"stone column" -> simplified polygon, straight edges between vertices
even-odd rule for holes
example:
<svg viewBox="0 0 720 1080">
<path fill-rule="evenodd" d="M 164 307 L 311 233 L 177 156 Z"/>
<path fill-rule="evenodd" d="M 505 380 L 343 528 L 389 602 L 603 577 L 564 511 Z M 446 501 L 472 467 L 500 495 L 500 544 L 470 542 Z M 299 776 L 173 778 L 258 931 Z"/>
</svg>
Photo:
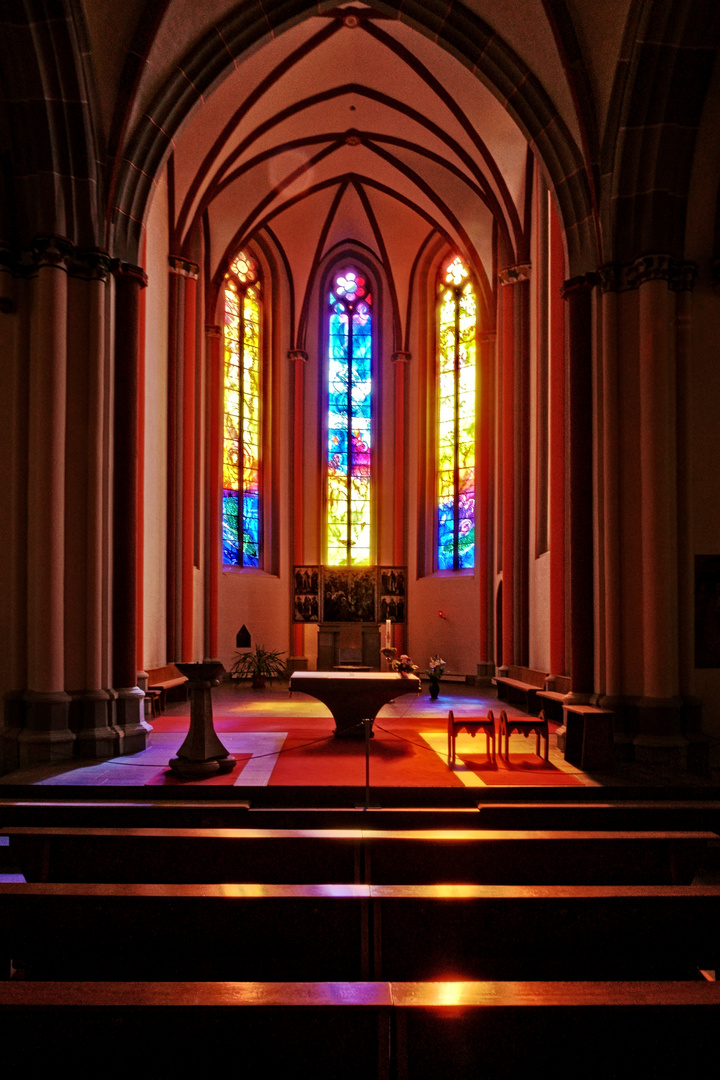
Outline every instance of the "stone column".
<svg viewBox="0 0 720 1080">
<path fill-rule="evenodd" d="M 222 326 L 208 324 L 205 328 L 207 366 L 207 451 L 206 474 L 207 501 L 206 534 L 206 552 L 207 582 L 205 592 L 205 632 L 204 655 L 209 657 L 216 656 L 218 651 L 218 597 L 219 577 L 221 568 L 222 476 L 222 436 L 224 383 Z"/>
<path fill-rule="evenodd" d="M 111 695 L 104 686 L 103 642 L 108 632 L 104 601 L 105 578 L 109 571 L 106 557 L 104 532 L 107 510 L 105 479 L 107 465 L 105 399 L 107 387 L 107 362 L 106 313 L 110 259 L 104 252 L 83 253 L 74 274 L 84 279 L 87 360 L 81 364 L 86 383 L 86 409 L 82 434 L 86 467 L 84 568 L 85 584 L 85 636 L 84 691 L 73 695 L 74 727 L 76 734 L 75 752 L 82 757 L 111 757 L 117 748 L 118 732 L 112 725 Z"/>
<path fill-rule="evenodd" d="M 407 366 L 411 359 L 411 353 L 404 351 L 395 351 L 391 357 L 394 369 L 394 395 L 395 413 L 394 436 L 394 501 L 393 558 L 395 566 L 405 565 L 405 494 L 406 470 L 405 447 L 405 391 L 407 376 Z M 400 655 L 404 651 L 405 627 L 403 623 L 394 623 L 393 628 L 393 645 Z"/>
<path fill-rule="evenodd" d="M 120 752 L 133 753 L 145 748 L 147 735 L 151 729 L 143 717 L 143 693 L 137 685 L 137 597 L 136 593 L 138 510 L 138 389 L 139 297 L 148 280 L 141 268 L 127 264 L 119 264 L 114 267 L 116 283 L 114 419 L 113 550 L 113 682 L 117 694 L 116 722 L 121 738 Z"/>
<path fill-rule="evenodd" d="M 18 735 L 18 764 L 22 766 L 72 755 L 74 737 L 68 726 L 70 699 L 64 688 L 65 453 L 67 352 L 67 259 L 73 248 L 65 241 L 54 237 L 40 239 L 36 245 L 36 268 L 29 347 L 28 498 L 27 683 L 24 724 Z"/>
<path fill-rule="evenodd" d="M 529 264 L 523 264 L 500 271 L 502 315 L 502 557 L 503 587 L 503 666 L 528 663 L 529 631 L 529 380 Z"/>
<path fill-rule="evenodd" d="M 549 321 L 549 437 L 550 446 L 549 477 L 550 494 L 548 520 L 550 597 L 550 670 L 553 675 L 566 675 L 569 669 L 566 646 L 566 566 L 565 559 L 566 537 L 566 381 L 565 304 L 561 292 L 564 275 L 564 256 L 562 228 L 552 200 L 549 215 L 550 242 Z"/>
<path fill-rule="evenodd" d="M 593 429 L 592 396 L 592 290 L 595 280 L 590 275 L 569 280 L 562 288 L 566 304 L 568 433 L 569 475 L 567 504 L 569 512 L 569 585 L 570 595 L 569 620 L 571 693 L 568 699 L 577 703 L 589 701 L 594 689 L 594 594 L 592 433 Z"/>
<path fill-rule="evenodd" d="M 304 518 L 303 465 L 305 428 L 304 421 L 304 393 L 305 367 L 308 357 L 308 353 L 300 349 L 291 349 L 287 354 L 293 368 L 293 434 L 292 467 L 292 505 L 293 511 L 292 534 L 293 565 L 302 565 L 304 558 L 304 547 L 303 526 Z M 293 658 L 303 657 L 304 653 L 304 624 L 292 622 L 292 638 Z"/>
<path fill-rule="evenodd" d="M 196 325 L 196 310 L 198 267 L 191 263 L 185 263 L 186 273 L 183 312 L 183 354 L 182 375 L 183 381 L 181 422 L 182 442 L 181 540 L 182 550 L 181 565 L 182 603 L 180 655 L 183 662 L 192 662 L 194 658 L 194 566 L 195 484 L 195 427 Z"/>
<path fill-rule="evenodd" d="M 639 732 L 633 741 L 636 760 L 665 758 L 684 765 L 687 742 L 682 731 L 682 700 L 679 693 L 677 479 L 677 411 L 676 342 L 677 291 L 684 283 L 683 267 L 665 256 L 649 256 L 636 261 L 633 267 L 639 281 L 639 345 L 642 561 L 643 617 L 643 697 L 639 703 Z"/>
<path fill-rule="evenodd" d="M 492 531 L 493 516 L 492 511 L 491 452 L 492 416 L 491 404 L 494 390 L 493 375 L 496 357 L 496 332 L 485 332 L 478 336 L 477 422 L 476 491 L 476 561 L 479 580 L 479 657 L 476 670 L 481 685 L 490 685 L 490 679 L 494 673 L 492 582 L 494 577 Z"/>
<path fill-rule="evenodd" d="M 599 487 L 601 492 L 602 512 L 598 527 L 599 555 L 602 561 L 601 590 L 603 649 L 603 667 L 598 688 L 602 692 L 598 703 L 605 708 L 618 709 L 623 688 L 622 673 L 622 626 L 621 609 L 622 597 L 620 548 L 622 541 L 620 503 L 620 423 L 621 409 L 618 364 L 618 307 L 617 276 L 611 266 L 600 270 L 601 285 L 600 308 L 601 340 L 600 385 L 598 389 L 600 437 Z"/>
<path fill-rule="evenodd" d="M 502 634 L 501 653 L 503 670 L 515 663 L 514 644 L 514 579 L 515 517 L 514 506 L 515 464 L 514 427 L 515 418 L 514 343 L 515 318 L 514 313 L 514 290 L 508 286 L 500 290 L 502 341 L 501 368 L 501 420 L 500 461 L 501 478 L 500 505 L 502 589 Z"/>
</svg>

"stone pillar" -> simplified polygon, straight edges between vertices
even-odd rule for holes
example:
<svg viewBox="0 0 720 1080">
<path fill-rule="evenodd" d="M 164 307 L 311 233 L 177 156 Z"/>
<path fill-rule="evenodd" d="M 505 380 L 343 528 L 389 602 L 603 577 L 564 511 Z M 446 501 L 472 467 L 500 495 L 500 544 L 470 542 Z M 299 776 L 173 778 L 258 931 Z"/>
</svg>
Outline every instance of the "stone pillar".
<svg viewBox="0 0 720 1080">
<path fill-rule="evenodd" d="M 84 689 L 79 693 L 73 693 L 73 728 L 76 734 L 75 752 L 82 757 L 110 757 L 117 748 L 118 732 L 112 725 L 111 695 L 104 686 L 103 643 L 108 631 L 104 599 L 105 578 L 108 572 L 105 542 L 105 526 L 107 511 L 105 481 L 107 465 L 106 419 L 107 363 L 106 312 L 110 260 L 106 254 L 98 251 L 84 254 L 76 275 L 84 278 L 87 359 L 80 364 L 86 385 L 86 407 L 81 431 L 83 442 L 82 452 L 86 462 L 84 510 L 85 514 L 84 561 L 85 630 Z"/>
<path fill-rule="evenodd" d="M 552 199 L 549 214 L 550 243 L 549 318 L 549 438 L 550 445 L 549 476 L 550 493 L 548 517 L 550 599 L 550 671 L 555 675 L 566 675 L 569 669 L 566 646 L 566 567 L 565 560 L 566 538 L 566 416 L 565 304 L 561 292 L 564 275 L 564 257 L 562 228 Z"/>
<path fill-rule="evenodd" d="M 684 267 L 665 256 L 650 256 L 636 261 L 632 270 L 637 273 L 639 296 L 639 343 L 642 560 L 643 618 L 643 697 L 638 704 L 639 730 L 633 741 L 636 760 L 664 758 L 685 765 L 687 741 L 682 730 L 682 701 L 679 691 L 677 480 L 677 393 L 676 344 L 677 290 L 691 285 L 693 273 L 684 273 Z"/>
<path fill-rule="evenodd" d="M 623 683 L 621 638 L 622 634 L 622 581 L 620 551 L 622 540 L 620 503 L 620 426 L 621 408 L 618 366 L 618 298 L 616 276 L 610 267 L 600 270 L 601 286 L 600 306 L 601 342 L 600 375 L 598 397 L 600 435 L 599 442 L 599 485 L 602 507 L 598 530 L 599 558 L 602 567 L 600 600 L 602 613 L 602 668 L 599 674 L 600 705 L 604 708 L 617 709 L 621 701 Z"/>
<path fill-rule="evenodd" d="M 183 662 L 192 662 L 194 658 L 194 562 L 195 508 L 195 443 L 196 313 L 198 266 L 186 262 L 183 321 L 183 353 L 182 376 L 183 380 L 181 428 L 182 436 L 182 456 L 181 533 L 182 555 L 181 563 L 182 605 L 180 655 Z"/>
<path fill-rule="evenodd" d="M 195 363 L 196 341 L 195 327 L 198 268 L 197 264 L 181 257 L 169 256 L 168 331 L 168 413 L 167 520 L 167 655 L 169 660 L 182 659 L 189 662 L 193 660 L 194 591 L 193 580 L 194 552 Z"/>
<path fill-rule="evenodd" d="M 207 582 L 205 592 L 205 630 L 204 655 L 211 657 L 218 654 L 218 590 L 221 567 L 222 475 L 222 451 L 224 376 L 224 367 L 222 327 L 208 324 L 205 329 L 207 368 L 207 451 L 206 474 L 207 501 L 206 534 L 206 552 Z"/>
<path fill-rule="evenodd" d="M 503 596 L 503 666 L 528 663 L 529 621 L 529 302 L 529 263 L 505 269 L 500 272 L 502 316 L 502 550 Z"/>
<path fill-rule="evenodd" d="M 407 366 L 411 359 L 411 353 L 404 351 L 395 351 L 391 358 L 394 369 L 394 396 L 395 412 L 394 435 L 394 497 L 393 560 L 395 566 L 405 565 L 405 486 L 407 472 L 405 454 L 405 391 L 407 376 Z M 400 655 L 404 651 L 405 627 L 403 623 L 395 623 L 393 627 L 393 645 Z"/>
<path fill-rule="evenodd" d="M 116 692 L 116 722 L 121 738 L 120 752 L 133 753 L 145 748 L 147 735 L 151 729 L 143 718 L 143 693 L 137 685 L 137 597 L 136 593 L 138 510 L 138 390 L 139 296 L 148 281 L 141 268 L 127 264 L 118 264 L 114 269 L 116 284 L 114 429 L 113 540 L 113 611 L 112 618 L 113 640 L 113 681 Z"/>
<path fill-rule="evenodd" d="M 292 464 L 292 506 L 293 510 L 292 531 L 292 548 L 294 565 L 302 565 L 304 560 L 304 547 L 303 526 L 304 518 L 303 465 L 305 429 L 304 420 L 304 393 L 305 367 L 308 357 L 308 353 L 300 349 L 291 349 L 287 354 L 293 368 L 293 441 Z M 294 658 L 304 657 L 304 624 L 292 622 L 292 649 Z"/>
<path fill-rule="evenodd" d="M 494 391 L 493 372 L 495 366 L 496 332 L 483 332 L 478 337 L 477 421 L 476 492 L 476 556 L 479 585 L 479 657 L 476 670 L 481 685 L 488 685 L 494 671 L 492 580 L 494 576 L 492 532 L 491 465 L 492 400 Z"/>
<path fill-rule="evenodd" d="M 575 702 L 588 702 L 594 687 L 594 594 L 592 433 L 593 429 L 592 394 L 592 290 L 596 280 L 589 276 L 569 280 L 562 288 L 566 303 L 568 433 L 569 475 L 567 504 L 569 512 L 569 587 L 570 593 L 569 620 L 571 693 L 568 699 Z"/>
<path fill-rule="evenodd" d="M 72 246 L 58 238 L 42 238 L 36 245 L 36 268 L 29 347 L 28 496 L 27 684 L 24 723 L 18 735 L 18 764 L 22 766 L 71 755 L 74 737 L 68 726 L 70 699 L 64 688 L 65 461 L 67 355 L 67 260 Z"/>
</svg>

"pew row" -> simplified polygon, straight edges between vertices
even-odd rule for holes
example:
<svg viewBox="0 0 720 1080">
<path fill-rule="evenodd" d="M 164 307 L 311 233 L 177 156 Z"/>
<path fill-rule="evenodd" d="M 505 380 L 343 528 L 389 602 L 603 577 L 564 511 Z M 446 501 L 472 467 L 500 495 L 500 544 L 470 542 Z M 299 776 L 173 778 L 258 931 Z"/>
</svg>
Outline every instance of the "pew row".
<svg viewBox="0 0 720 1080">
<path fill-rule="evenodd" d="M 708 831 L 645 831 L 431 830 L 193 829 L 47 828 L 15 826 L 1 830 L 9 839 L 9 856 L 28 881 L 186 883 L 262 882 L 273 883 L 361 882 L 386 884 L 443 883 L 551 884 L 689 884 L 718 834 Z"/>
<path fill-rule="evenodd" d="M 687 980 L 700 978 L 699 972 L 720 970 L 720 886 L 603 886 L 353 885 L 280 885 L 258 884 L 174 885 L 33 883 L 0 885 L 0 956 L 7 974 L 11 966 L 29 980 L 107 981 L 137 978 L 139 968 L 146 980 L 264 981 L 389 979 L 602 980 L 620 979 Z"/>
<path fill-rule="evenodd" d="M 174 1075 L 207 1068 L 210 1061 L 254 1062 L 267 1075 L 295 1074 L 300 1059 L 313 1074 L 367 1080 L 423 1079 L 449 1075 L 458 1080 L 479 1076 L 516 1077 L 548 1060 L 548 1034 L 553 1031 L 559 1054 L 558 1076 L 581 1070 L 583 1077 L 624 1077 L 704 1074 L 715 1050 L 720 984 L 713 982 L 362 982 L 358 983 L 70 982 L 0 982 L 0 1031 L 5 1065 L 14 1068 L 27 1062 L 29 1050 L 39 1061 L 71 1057 L 76 1067 L 91 1063 L 114 1075 Z"/>
</svg>

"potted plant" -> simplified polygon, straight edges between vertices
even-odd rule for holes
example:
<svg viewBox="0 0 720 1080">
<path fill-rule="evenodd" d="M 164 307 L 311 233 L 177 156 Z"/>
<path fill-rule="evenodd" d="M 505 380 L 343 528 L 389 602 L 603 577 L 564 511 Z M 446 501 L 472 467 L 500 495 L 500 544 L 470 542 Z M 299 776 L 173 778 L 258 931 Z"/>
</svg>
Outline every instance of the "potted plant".
<svg viewBox="0 0 720 1080">
<path fill-rule="evenodd" d="M 239 653 L 230 671 L 231 678 L 238 680 L 250 678 L 254 689 L 264 689 L 267 680 L 271 681 L 276 678 L 280 678 L 285 673 L 285 665 L 280 651 L 270 651 L 259 645 L 253 651 Z"/>
<path fill-rule="evenodd" d="M 431 700 L 435 701 L 439 695 L 439 686 L 440 680 L 445 671 L 445 661 L 437 654 L 430 658 L 426 671 L 429 681 L 430 696 Z"/>
</svg>

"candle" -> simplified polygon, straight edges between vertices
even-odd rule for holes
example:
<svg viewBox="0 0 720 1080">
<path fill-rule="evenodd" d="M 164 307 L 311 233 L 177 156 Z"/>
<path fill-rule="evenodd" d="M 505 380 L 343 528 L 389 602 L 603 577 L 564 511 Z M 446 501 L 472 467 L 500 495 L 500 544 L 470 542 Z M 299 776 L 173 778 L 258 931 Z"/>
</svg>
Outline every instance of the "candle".
<svg viewBox="0 0 720 1080">
<path fill-rule="evenodd" d="M 386 648 L 391 648 L 391 619 L 387 618 L 385 623 L 386 629 L 385 636 Z"/>
</svg>

